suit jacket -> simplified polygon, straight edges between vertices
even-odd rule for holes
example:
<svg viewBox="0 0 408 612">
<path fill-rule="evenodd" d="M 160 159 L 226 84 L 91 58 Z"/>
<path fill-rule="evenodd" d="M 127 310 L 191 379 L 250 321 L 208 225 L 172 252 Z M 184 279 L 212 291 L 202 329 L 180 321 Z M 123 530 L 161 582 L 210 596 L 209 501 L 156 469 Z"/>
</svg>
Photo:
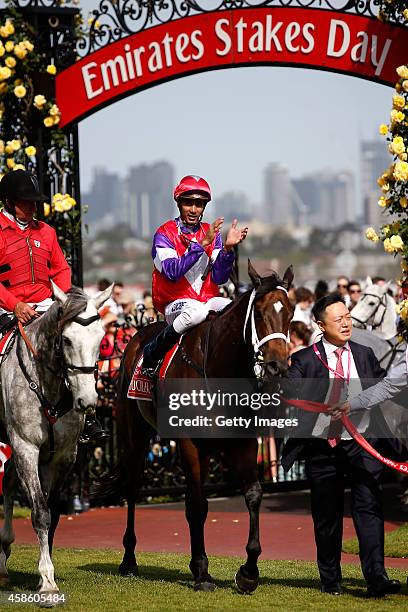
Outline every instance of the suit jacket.
<svg viewBox="0 0 408 612">
<path fill-rule="evenodd" d="M 309 383 L 313 386 L 313 379 L 321 380 L 328 384 L 315 385 L 310 390 L 310 392 L 303 390 L 302 397 L 308 396 L 315 401 L 324 402 L 330 383 L 329 371 L 315 354 L 312 346 L 293 353 L 291 360 L 291 365 L 288 372 L 289 379 L 312 379 Z M 348 341 L 359 377 L 362 381 L 363 389 L 370 385 L 370 380 L 383 378 L 386 373 L 377 360 L 372 349 L 352 341 Z M 282 466 L 288 471 L 297 458 L 301 455 L 310 439 L 292 438 L 284 445 L 282 455 Z M 316 345 L 323 361 L 327 364 L 327 358 L 322 340 Z"/>
</svg>

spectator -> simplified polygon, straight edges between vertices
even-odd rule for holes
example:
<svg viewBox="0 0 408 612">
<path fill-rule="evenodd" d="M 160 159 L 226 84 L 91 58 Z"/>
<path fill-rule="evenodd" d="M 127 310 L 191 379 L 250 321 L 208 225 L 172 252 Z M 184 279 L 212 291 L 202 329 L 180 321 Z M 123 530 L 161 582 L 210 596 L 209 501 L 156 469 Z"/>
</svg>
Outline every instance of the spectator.
<svg viewBox="0 0 408 612">
<path fill-rule="evenodd" d="M 102 278 L 97 281 L 97 287 L 98 295 L 106 289 L 111 285 L 111 281 L 105 278 Z"/>
<path fill-rule="evenodd" d="M 375 285 L 384 286 L 386 283 L 387 282 L 385 278 L 380 276 L 376 276 L 372 278 L 372 283 Z"/>
<path fill-rule="evenodd" d="M 338 293 L 345 301 L 347 307 L 349 307 L 350 303 L 350 297 L 348 293 L 349 280 L 348 277 L 344 276 L 339 276 L 337 279 L 337 284 L 336 293 Z"/>
<path fill-rule="evenodd" d="M 304 322 L 300 321 L 292 321 L 289 328 L 290 342 L 289 350 L 291 354 L 301 349 L 305 348 L 309 345 L 311 334 L 311 330 Z"/>
<path fill-rule="evenodd" d="M 314 301 L 314 297 L 312 292 L 308 289 L 304 287 L 300 287 L 295 290 L 296 304 L 294 314 L 292 321 L 301 321 L 306 324 L 309 328 L 311 324 L 311 309 Z"/>
<path fill-rule="evenodd" d="M 318 280 L 316 284 L 314 292 L 315 296 L 315 301 L 316 301 L 322 297 L 325 297 L 329 292 L 329 288 L 328 283 L 324 280 Z"/>
<path fill-rule="evenodd" d="M 103 316 L 108 311 L 109 311 L 117 316 L 121 315 L 123 312 L 123 308 L 120 302 L 122 293 L 124 288 L 123 283 L 116 281 L 114 284 L 111 297 L 105 302 L 101 316 Z"/>
<path fill-rule="evenodd" d="M 359 282 L 355 280 L 351 280 L 349 283 L 348 287 L 348 291 L 350 299 L 350 302 L 348 307 L 350 312 L 353 309 L 359 300 L 361 296 L 361 286 Z"/>
</svg>

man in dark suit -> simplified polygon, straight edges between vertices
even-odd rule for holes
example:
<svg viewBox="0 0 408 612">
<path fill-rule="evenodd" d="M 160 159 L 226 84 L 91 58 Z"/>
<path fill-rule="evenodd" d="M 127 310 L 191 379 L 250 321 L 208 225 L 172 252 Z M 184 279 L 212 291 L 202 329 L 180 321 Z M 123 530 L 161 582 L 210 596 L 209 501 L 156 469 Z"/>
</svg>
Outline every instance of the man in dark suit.
<svg viewBox="0 0 408 612">
<path fill-rule="evenodd" d="M 309 439 L 290 439 L 284 446 L 282 460 L 283 469 L 288 470 L 299 456 L 306 458 L 306 471 L 311 487 L 311 502 L 317 550 L 317 557 L 322 592 L 339 595 L 341 591 L 341 557 L 344 499 L 345 473 L 349 478 L 351 489 L 351 513 L 359 541 L 361 566 L 368 586 L 367 595 L 377 597 L 400 591 L 400 582 L 388 579 L 384 566 L 384 523 L 382 507 L 380 478 L 383 465 L 365 451 L 345 433 L 328 416 L 321 414 L 314 421 L 313 436 L 320 435 L 320 439 L 311 436 Z M 314 400 L 334 404 L 339 400 L 348 382 L 358 383 L 361 378 L 360 390 L 364 385 L 363 379 L 381 379 L 385 373 L 379 364 L 371 348 L 350 341 L 352 326 L 351 316 L 342 297 L 336 294 L 323 297 L 315 303 L 312 313 L 324 337 L 316 344 L 293 354 L 288 376 L 292 379 L 307 379 L 316 381 L 315 390 Z M 304 388 L 301 395 L 306 400 Z"/>
</svg>

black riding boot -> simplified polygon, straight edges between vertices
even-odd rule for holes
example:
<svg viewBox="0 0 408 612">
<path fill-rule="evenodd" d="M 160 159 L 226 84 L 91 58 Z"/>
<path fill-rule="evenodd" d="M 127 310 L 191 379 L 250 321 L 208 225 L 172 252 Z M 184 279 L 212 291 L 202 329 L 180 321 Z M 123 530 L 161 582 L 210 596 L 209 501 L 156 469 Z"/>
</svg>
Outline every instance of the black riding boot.
<svg viewBox="0 0 408 612">
<path fill-rule="evenodd" d="M 99 422 L 94 415 L 86 415 L 85 424 L 83 432 L 78 442 L 84 444 L 91 441 L 99 443 L 103 443 L 110 437 L 108 433 L 102 428 Z"/>
<path fill-rule="evenodd" d="M 165 356 L 168 351 L 179 341 L 180 335 L 174 329 L 173 325 L 168 325 L 152 340 L 144 347 L 143 358 L 142 373 L 146 376 L 152 378 L 156 371 L 160 362 Z"/>
</svg>

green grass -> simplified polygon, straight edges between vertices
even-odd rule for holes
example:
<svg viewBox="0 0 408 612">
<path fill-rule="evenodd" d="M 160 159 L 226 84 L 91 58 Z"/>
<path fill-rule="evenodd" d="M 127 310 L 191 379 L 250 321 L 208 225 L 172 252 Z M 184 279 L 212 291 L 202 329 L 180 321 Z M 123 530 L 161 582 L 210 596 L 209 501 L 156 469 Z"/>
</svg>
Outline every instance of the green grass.
<svg viewBox="0 0 408 612">
<path fill-rule="evenodd" d="M 13 517 L 14 519 L 27 518 L 31 518 L 31 511 L 29 508 L 25 507 L 14 506 L 13 511 Z M 0 519 L 4 519 L 3 505 L 0 505 Z"/>
<path fill-rule="evenodd" d="M 344 595 L 338 598 L 320 593 L 317 569 L 314 563 L 294 561 L 260 561 L 261 582 L 256 593 L 250 596 L 239 595 L 232 587 L 233 577 L 240 564 L 240 559 L 211 557 L 210 570 L 219 587 L 212 593 L 195 592 L 192 588 L 191 576 L 188 570 L 188 556 L 175 554 L 140 554 L 138 559 L 141 578 L 121 578 L 116 572 L 121 559 L 121 552 L 77 549 L 56 549 L 54 555 L 57 579 L 60 590 L 68 595 L 69 603 L 62 608 L 67 611 L 136 612 L 163 612 L 180 610 L 203 611 L 279 610 L 284 611 L 358 611 L 383 612 L 387 610 L 407 610 L 407 592 L 405 571 L 390 570 L 390 577 L 404 581 L 402 594 L 390 596 L 382 600 L 365 600 L 365 586 L 359 566 L 344 565 Z M 14 546 L 9 561 L 11 584 L 8 588 L 17 591 L 35 590 L 38 580 L 37 571 L 38 549 L 32 546 Z M 12 605 L 19 610 L 34 610 L 33 605 Z"/>
<path fill-rule="evenodd" d="M 385 534 L 385 555 L 391 557 L 404 558 L 408 557 L 408 522 L 394 530 Z M 343 542 L 343 551 L 348 553 L 357 554 L 359 550 L 357 537 Z"/>
</svg>

